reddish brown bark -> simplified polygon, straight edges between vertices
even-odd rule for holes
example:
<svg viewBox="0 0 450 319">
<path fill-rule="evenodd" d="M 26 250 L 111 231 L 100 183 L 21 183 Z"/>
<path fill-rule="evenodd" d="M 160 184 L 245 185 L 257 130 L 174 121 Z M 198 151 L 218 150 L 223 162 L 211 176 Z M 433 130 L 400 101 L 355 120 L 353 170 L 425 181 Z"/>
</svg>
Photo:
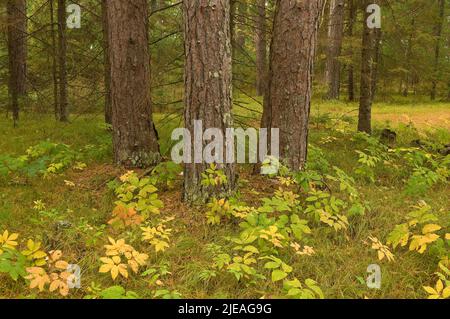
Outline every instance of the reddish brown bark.
<svg viewBox="0 0 450 319">
<path fill-rule="evenodd" d="M 369 29 L 367 22 L 369 15 L 366 11 L 367 6 L 371 3 L 369 1 L 365 1 L 362 8 L 365 13 L 363 21 L 362 49 L 361 62 L 361 73 L 360 96 L 358 127 L 358 131 L 364 132 L 371 134 L 372 131 L 371 122 L 372 94 L 372 62 L 374 45 L 373 47 L 373 29 Z"/>
<path fill-rule="evenodd" d="M 308 131 L 311 97 L 313 65 L 317 41 L 318 27 L 323 4 L 322 0 L 285 1 L 277 0 L 270 56 L 269 81 L 264 103 L 265 103 L 262 125 L 263 127 L 280 129 L 280 157 L 291 170 L 297 170 L 303 168 L 306 162 L 308 138 Z"/>
<path fill-rule="evenodd" d="M 147 24 L 148 10 L 147 0 L 107 0 L 107 8 L 109 55 L 111 70 L 111 95 L 113 138 L 114 158 L 116 163 L 129 167 L 147 167 L 156 163 L 160 160 L 159 148 L 156 131 L 152 118 L 152 109 L 150 95 L 150 62 Z"/>
<path fill-rule="evenodd" d="M 105 101 L 104 108 L 105 122 L 108 124 L 112 124 L 112 119 L 111 96 L 110 88 L 111 76 L 111 68 L 109 59 L 108 40 L 108 31 L 107 6 L 107 0 L 102 0 L 102 14 L 103 36 L 103 40 L 104 62 L 104 79 Z"/>
<path fill-rule="evenodd" d="M 222 130 L 224 137 L 226 129 L 233 127 L 231 114 L 232 100 L 232 86 L 230 16 L 230 0 L 218 0 L 214 2 L 191 0 L 183 0 L 185 52 L 186 56 L 185 69 L 185 126 L 192 134 L 192 145 L 194 145 L 194 120 L 203 120 L 203 130 L 210 128 L 218 128 Z M 184 200 L 191 202 L 198 202 L 205 201 L 210 197 L 218 194 L 225 195 L 230 193 L 234 189 L 235 181 L 234 164 L 220 165 L 228 179 L 228 183 L 219 187 L 206 187 L 201 185 L 201 175 L 208 166 L 204 163 L 185 165 L 184 176 Z M 207 142 L 203 141 L 205 147 Z"/>
<path fill-rule="evenodd" d="M 62 122 L 67 122 L 69 119 L 68 101 L 67 82 L 67 53 L 66 30 L 66 0 L 58 0 L 58 14 L 57 12 L 58 20 L 58 48 L 59 70 L 59 120 Z"/>
<path fill-rule="evenodd" d="M 264 95 L 265 90 L 266 86 L 267 70 L 267 51 L 266 28 L 266 0 L 258 0 L 256 6 L 257 15 L 256 18 L 256 63 L 257 67 L 256 84 L 256 89 L 257 95 Z"/>
<path fill-rule="evenodd" d="M 328 93 L 327 95 L 328 99 L 339 99 L 340 87 L 340 82 L 341 64 L 339 60 L 341 54 L 344 25 L 344 0 L 331 0 L 330 5 L 328 32 L 328 48 L 327 52 L 326 75 L 328 87 Z"/>
<path fill-rule="evenodd" d="M 7 13 L 8 25 L 7 30 L 8 46 L 9 68 L 9 90 L 11 98 L 11 106 L 14 124 L 15 126 L 19 118 L 20 98 L 26 94 L 26 76 L 27 68 L 26 64 L 27 56 L 27 50 L 26 41 L 27 35 L 26 31 L 27 25 L 26 4 L 26 0 L 8 0 L 7 5 Z"/>
</svg>

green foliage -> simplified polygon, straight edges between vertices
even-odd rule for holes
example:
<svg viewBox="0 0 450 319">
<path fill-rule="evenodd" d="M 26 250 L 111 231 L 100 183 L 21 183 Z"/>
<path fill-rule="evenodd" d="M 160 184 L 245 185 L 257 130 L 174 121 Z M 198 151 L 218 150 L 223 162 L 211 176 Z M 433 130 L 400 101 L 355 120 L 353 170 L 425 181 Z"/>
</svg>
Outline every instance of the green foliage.
<svg viewBox="0 0 450 319">
<path fill-rule="evenodd" d="M 93 282 L 88 289 L 90 293 L 83 298 L 86 299 L 137 299 L 139 298 L 138 294 L 132 291 L 126 291 L 124 287 L 118 285 L 110 287 L 103 289 Z"/>
<path fill-rule="evenodd" d="M 177 290 L 171 291 L 167 289 L 159 289 L 154 292 L 153 298 L 158 299 L 181 299 L 182 297 L 182 296 Z"/>
<path fill-rule="evenodd" d="M 17 281 L 19 277 L 25 278 L 27 274 L 26 269 L 28 264 L 27 257 L 18 251 L 13 249 L 5 249 L 3 253 L 0 256 L 0 273 L 5 273 L 9 275 L 12 280 Z"/>
<path fill-rule="evenodd" d="M 424 196 L 426 192 L 430 190 L 433 186 L 439 183 L 446 183 L 448 178 L 450 175 L 450 156 L 445 157 L 429 153 L 421 149 L 409 148 L 399 148 L 394 152 L 399 156 L 406 161 L 406 167 L 404 167 L 405 173 L 408 177 L 405 188 L 404 193 L 409 196 L 416 196 L 414 197 Z M 412 174 L 408 175 L 411 170 Z"/>
<path fill-rule="evenodd" d="M 163 202 L 158 199 L 157 189 L 154 185 L 154 180 L 146 177 L 141 178 L 134 172 L 131 171 L 120 177 L 122 182 L 119 186 L 115 187 L 114 191 L 118 199 L 115 203 L 116 205 L 134 209 L 146 220 L 149 216 L 160 214 L 160 210 L 163 206 Z"/>
<path fill-rule="evenodd" d="M 224 173 L 223 170 L 219 169 L 218 168 L 215 164 L 210 164 L 210 167 L 205 170 L 206 171 L 201 174 L 202 175 L 202 179 L 201 184 L 204 186 L 212 186 L 214 187 L 226 184 L 228 183 L 227 177 Z"/>
<path fill-rule="evenodd" d="M 402 224 L 396 225 L 393 231 L 388 236 L 387 240 L 388 244 L 391 244 L 394 249 L 398 246 L 405 247 L 409 242 L 409 251 L 416 251 L 422 254 L 426 251 L 428 246 L 438 240 L 440 236 L 437 232 L 443 229 L 438 223 L 438 217 L 432 212 L 432 208 L 428 204 L 422 201 L 416 206 L 414 206 L 414 210 L 407 215 L 407 222 Z"/>
<path fill-rule="evenodd" d="M 75 163 L 80 157 L 79 153 L 75 151 L 69 146 L 65 144 L 58 144 L 47 141 L 43 141 L 38 144 L 27 149 L 26 154 L 18 157 L 14 157 L 7 155 L 0 155 L 0 175 L 5 176 L 11 174 L 17 174 L 29 177 L 33 177 L 37 175 L 45 175 L 58 174 L 62 172 L 73 165 L 80 167 L 81 163 Z"/>
<path fill-rule="evenodd" d="M 285 263 L 280 259 L 274 256 L 267 256 L 259 258 L 262 260 L 270 260 L 264 264 L 264 268 L 270 270 L 271 272 L 271 278 L 272 282 L 276 282 L 285 279 L 288 275 L 288 274 L 292 272 L 293 268 Z"/>
<path fill-rule="evenodd" d="M 174 184 L 178 177 L 182 172 L 182 167 L 178 164 L 170 161 L 168 162 L 163 162 L 159 164 L 152 170 L 151 175 L 156 178 L 156 184 L 161 185 L 170 189 L 174 188 Z"/>
<path fill-rule="evenodd" d="M 287 298 L 294 299 L 315 299 L 317 298 L 324 299 L 324 295 L 321 289 L 318 285 L 317 282 L 311 279 L 306 279 L 304 285 L 296 278 L 292 280 L 286 280 L 283 285 L 283 289 Z"/>
</svg>

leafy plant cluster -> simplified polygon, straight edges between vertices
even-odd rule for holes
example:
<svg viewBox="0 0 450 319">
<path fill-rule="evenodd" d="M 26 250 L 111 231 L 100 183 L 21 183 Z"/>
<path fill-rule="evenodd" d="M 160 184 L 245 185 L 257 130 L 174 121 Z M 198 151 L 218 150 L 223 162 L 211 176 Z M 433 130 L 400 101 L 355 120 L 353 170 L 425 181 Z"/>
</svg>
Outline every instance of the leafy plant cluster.
<svg viewBox="0 0 450 319">
<path fill-rule="evenodd" d="M 43 141 L 38 144 L 27 149 L 24 155 L 16 157 L 8 155 L 0 155 L 0 176 L 17 175 L 29 177 L 40 175 L 48 176 L 54 174 L 59 174 L 68 168 L 72 168 L 76 170 L 82 170 L 87 166 L 81 161 L 81 153 L 74 150 L 68 145 L 54 143 L 47 141 Z"/>
<path fill-rule="evenodd" d="M 426 148 L 412 147 L 401 147 L 390 149 L 375 138 L 363 133 L 358 133 L 352 138 L 356 143 L 364 145 L 364 150 L 356 150 L 358 157 L 358 165 L 354 170 L 356 175 L 374 184 L 377 178 L 383 170 L 387 170 L 391 175 L 406 179 L 404 193 L 409 196 L 422 196 L 435 185 L 440 183 L 445 184 L 450 176 L 450 156 L 443 156 L 437 152 L 430 151 Z"/>
<path fill-rule="evenodd" d="M 387 238 L 387 242 L 394 250 L 398 247 L 408 247 L 408 251 L 424 254 L 426 253 L 437 256 L 439 260 L 438 267 L 441 271 L 436 272 L 438 279 L 434 287 L 427 286 L 423 288 L 429 295 L 429 299 L 435 299 L 450 298 L 450 289 L 449 280 L 450 272 L 448 269 L 450 266 L 450 230 L 447 219 L 447 224 L 443 224 L 439 222 L 439 218 L 434 214 L 430 205 L 421 200 L 406 217 L 406 222 L 401 224 L 396 225 Z"/>
<path fill-rule="evenodd" d="M 58 250 L 47 252 L 43 250 L 41 243 L 30 239 L 26 242 L 24 249 L 20 250 L 18 239 L 19 233 L 10 233 L 6 229 L 0 237 L 0 273 L 6 273 L 12 280 L 17 281 L 21 278 L 29 283 L 29 289 L 37 289 L 41 292 L 47 289 L 51 293 L 56 291 L 62 296 L 67 296 L 69 293 L 69 283 L 74 280 L 74 274 L 69 271 L 69 263 L 62 259 L 62 252 Z"/>
</svg>

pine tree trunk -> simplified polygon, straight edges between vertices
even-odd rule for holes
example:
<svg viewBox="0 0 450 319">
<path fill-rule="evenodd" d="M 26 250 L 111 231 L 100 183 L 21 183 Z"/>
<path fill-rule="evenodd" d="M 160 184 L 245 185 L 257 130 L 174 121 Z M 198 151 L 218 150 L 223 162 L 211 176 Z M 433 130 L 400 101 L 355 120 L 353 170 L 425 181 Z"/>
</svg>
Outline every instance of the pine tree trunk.
<svg viewBox="0 0 450 319">
<path fill-rule="evenodd" d="M 311 97 L 313 64 L 317 42 L 318 27 L 323 6 L 323 0 L 310 0 L 290 1 L 278 0 L 276 6 L 270 55 L 270 61 L 267 92 L 266 93 L 262 127 L 280 129 L 280 158 L 291 170 L 298 170 L 304 168 L 307 155 L 308 131 Z"/>
<path fill-rule="evenodd" d="M 19 118 L 20 99 L 26 95 L 26 78 L 27 68 L 26 64 L 27 56 L 27 47 L 26 43 L 27 33 L 27 25 L 26 0 L 8 0 L 7 5 L 7 9 L 8 25 L 7 30 L 8 46 L 9 68 L 9 90 L 11 98 L 11 106 L 14 124 L 15 127 Z"/>
<path fill-rule="evenodd" d="M 157 134 L 152 118 L 152 110 L 150 94 L 150 66 L 148 26 L 148 5 L 146 0 L 108 0 L 107 9 L 109 54 L 111 71 L 111 97 L 114 157 L 116 163 L 128 167 L 148 167 L 159 162 L 160 158 Z"/>
<path fill-rule="evenodd" d="M 109 59 L 108 40 L 108 30 L 107 7 L 107 0 L 102 0 L 102 14 L 103 36 L 104 63 L 104 78 L 105 100 L 104 110 L 105 120 L 106 124 L 112 124 L 112 119 L 111 96 L 110 90 L 111 74 L 111 68 Z"/>
<path fill-rule="evenodd" d="M 373 59 L 371 74 L 371 96 L 372 102 L 375 98 L 376 91 L 377 87 L 378 77 L 379 68 L 381 61 L 381 47 L 382 33 L 381 29 L 375 29 L 373 32 L 373 38 L 374 43 L 373 56 L 372 61 Z"/>
<path fill-rule="evenodd" d="M 266 28 L 266 0 L 258 0 L 256 4 L 257 8 L 256 25 L 256 54 L 257 76 L 256 89 L 257 95 L 261 96 L 264 95 L 265 90 L 266 86 L 267 68 L 267 51 Z"/>
<path fill-rule="evenodd" d="M 52 54 L 52 70 L 53 90 L 54 113 L 56 119 L 60 118 L 59 117 L 58 88 L 58 80 L 57 59 L 56 36 L 54 16 L 54 0 L 49 0 L 49 8 L 50 22 L 51 26 L 50 28 L 51 32 Z"/>
<path fill-rule="evenodd" d="M 372 90 L 371 86 L 372 70 L 373 44 L 373 31 L 367 26 L 367 19 L 370 15 L 365 11 L 369 3 L 367 0 L 363 7 L 365 13 L 363 21 L 362 49 L 361 64 L 361 73 L 360 96 L 359 114 L 358 127 L 358 131 L 370 134 L 372 133 L 371 120 L 372 96 L 371 97 Z"/>
<path fill-rule="evenodd" d="M 67 80 L 67 54 L 66 31 L 66 0 L 58 0 L 58 47 L 59 69 L 59 120 L 62 122 L 68 122 L 69 118 L 68 105 Z"/>
<path fill-rule="evenodd" d="M 450 101 L 450 81 L 449 79 L 447 86 L 447 96 L 446 101 Z"/>
<path fill-rule="evenodd" d="M 411 68 L 411 63 L 412 51 L 414 34 L 415 24 L 415 19 L 414 16 L 411 22 L 411 29 L 408 41 L 405 55 L 406 69 L 407 71 L 405 75 L 404 83 L 403 96 L 407 97 L 409 93 L 409 87 L 411 79 L 410 80 Z"/>
<path fill-rule="evenodd" d="M 158 1 L 156 0 L 151 0 L 150 3 L 150 11 L 152 12 L 158 9 Z"/>
<path fill-rule="evenodd" d="M 231 111 L 232 105 L 232 73 L 230 31 L 230 2 L 226 0 L 217 0 L 213 4 L 206 1 L 184 0 L 183 5 L 184 19 L 185 61 L 185 125 L 192 136 L 192 145 L 194 145 L 194 120 L 203 120 L 203 130 L 210 128 L 220 128 L 225 138 L 226 128 L 233 128 Z M 212 196 L 225 196 L 233 191 L 235 186 L 235 169 L 233 164 L 218 165 L 227 177 L 228 183 L 219 187 L 206 187 L 201 185 L 201 175 L 208 166 L 201 158 L 200 163 L 185 165 L 184 174 L 184 200 L 192 203 L 205 201 Z M 203 147 L 207 144 L 204 140 Z"/>
<path fill-rule="evenodd" d="M 348 67 L 348 100 L 352 102 L 355 100 L 355 92 L 354 69 L 354 56 L 353 47 L 350 45 L 349 54 L 351 62 Z M 352 42 L 354 24 L 356 19 L 356 8 L 354 0 L 348 0 L 348 14 L 349 12 L 348 20 L 348 24 L 347 35 Z"/>
<path fill-rule="evenodd" d="M 339 99 L 340 87 L 340 79 L 341 65 L 338 59 L 341 54 L 344 24 L 344 0 L 331 0 L 330 7 L 328 33 L 328 44 L 326 70 L 326 74 L 328 86 L 328 90 L 327 99 Z"/>
<path fill-rule="evenodd" d="M 243 49 L 245 42 L 245 35 L 243 31 L 244 25 L 246 22 L 247 5 L 241 0 L 237 0 L 236 3 L 236 24 L 237 22 L 236 31 L 236 44 L 239 49 Z"/>
<path fill-rule="evenodd" d="M 437 89 L 437 81 L 439 70 L 440 49 L 442 30 L 444 20 L 445 8 L 445 0 L 439 0 L 439 18 L 436 25 L 435 30 L 436 42 L 435 51 L 434 64 L 432 84 L 431 93 L 431 100 L 435 100 L 436 99 Z"/>
</svg>

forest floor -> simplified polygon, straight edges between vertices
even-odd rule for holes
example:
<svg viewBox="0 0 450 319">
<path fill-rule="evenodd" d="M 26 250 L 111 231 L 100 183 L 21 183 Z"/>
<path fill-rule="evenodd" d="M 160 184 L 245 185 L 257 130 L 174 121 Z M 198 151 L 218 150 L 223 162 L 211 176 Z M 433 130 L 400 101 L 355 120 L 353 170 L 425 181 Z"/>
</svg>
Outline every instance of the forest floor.
<svg viewBox="0 0 450 319">
<path fill-rule="evenodd" d="M 55 143 L 65 143 L 75 150 L 83 149 L 86 168 L 75 169 L 71 168 L 49 177 L 38 176 L 32 177 L 17 176 L 0 179 L 0 236 L 4 229 L 20 234 L 19 242 L 31 238 L 42 243 L 46 250 L 61 249 L 66 260 L 76 263 L 82 268 L 82 288 L 70 292 L 71 297 L 79 298 L 97 293 L 90 283 L 103 289 L 117 284 L 145 299 L 156 296 L 194 298 L 269 298 L 279 296 L 280 285 L 267 280 L 255 286 L 236 281 L 232 275 L 217 273 L 213 276 L 211 252 L 207 249 L 211 243 L 229 248 L 226 238 L 240 233 L 236 221 L 213 226 L 207 224 L 204 207 L 189 207 L 181 201 L 182 177 L 178 176 L 172 188 L 158 190 L 158 194 L 163 203 L 162 216 L 173 217 L 170 247 L 163 252 L 156 253 L 137 238 L 135 232 L 112 229 L 106 222 L 110 220 L 116 198 L 107 184 L 127 171 L 111 164 L 110 133 L 103 124 L 100 117 L 80 116 L 70 124 L 56 123 L 49 115 L 35 119 L 24 114 L 19 127 L 14 130 L 4 117 L 0 117 L 0 154 L 21 155 L 30 147 L 46 139 Z M 307 277 L 315 280 L 328 298 L 425 298 L 427 294 L 422 287 L 435 284 L 436 256 L 418 254 L 403 248 L 393 250 L 396 262 L 379 261 L 376 252 L 367 244 L 369 236 L 375 236 L 383 242 L 396 225 L 404 222 L 406 215 L 419 200 L 424 200 L 432 207 L 432 211 L 445 223 L 449 222 L 450 207 L 448 183 L 438 183 L 419 195 L 408 195 L 404 193 L 406 178 L 401 178 L 382 168 L 378 169 L 373 183 L 355 176 L 354 169 L 359 165 L 355 148 L 360 146 L 349 133 L 355 130 L 355 104 L 317 102 L 312 107 L 311 144 L 321 149 L 324 160 L 355 178 L 355 185 L 369 207 L 364 216 L 351 221 L 347 233 L 329 233 L 313 222 L 309 223 L 312 231 L 307 243 L 314 248 L 315 254 L 311 256 L 285 255 L 296 276 L 303 282 Z M 450 104 L 437 103 L 430 105 L 392 105 L 382 104 L 374 106 L 375 133 L 386 127 L 396 128 L 398 135 L 397 145 L 407 147 L 415 139 L 425 139 L 444 144 L 450 142 Z M 108 236 L 118 239 L 124 237 L 137 249 L 150 255 L 147 272 L 131 280 L 119 279 L 114 282 L 108 274 L 100 274 L 98 270 Z M 251 168 L 243 165 L 240 170 L 240 201 L 254 207 L 261 205 L 261 197 L 271 197 L 280 186 L 279 180 L 251 174 Z M 27 298 L 40 297 L 57 298 L 56 294 L 28 289 L 24 280 L 13 281 L 5 274 L 0 274 L 0 298 L 18 297 Z M 382 272 L 382 285 L 380 290 L 369 289 L 365 283 L 367 265 L 380 263 Z M 178 119 L 163 123 L 157 123 L 164 153 L 169 150 L 169 132 L 180 124 Z M 258 114 L 247 110 L 239 113 L 241 119 Z M 244 99 L 248 106 L 257 110 L 256 104 Z M 165 119 L 165 115 L 157 114 L 157 120 Z M 60 228 L 62 220 L 70 226 Z M 342 191 L 335 189 L 336 196 L 342 195 Z M 46 205 L 39 210 L 39 202 Z"/>
</svg>

